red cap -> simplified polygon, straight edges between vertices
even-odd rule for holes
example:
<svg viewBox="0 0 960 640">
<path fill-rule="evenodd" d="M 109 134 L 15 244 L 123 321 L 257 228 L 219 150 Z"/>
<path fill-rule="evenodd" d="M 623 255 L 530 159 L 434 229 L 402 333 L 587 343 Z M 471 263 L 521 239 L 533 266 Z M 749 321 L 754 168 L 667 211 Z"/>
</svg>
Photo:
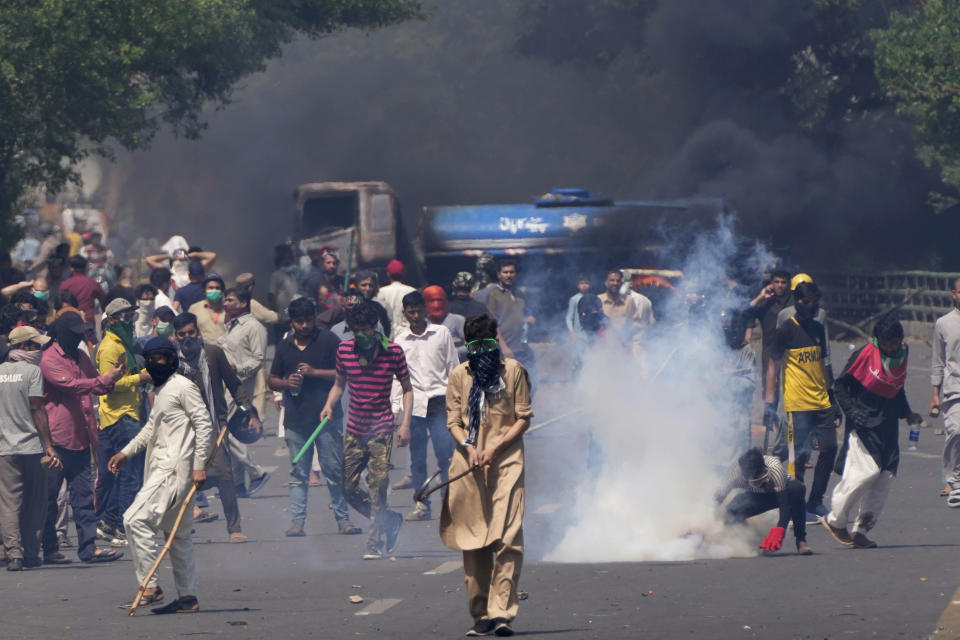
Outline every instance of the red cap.
<svg viewBox="0 0 960 640">
<path fill-rule="evenodd" d="M 405 267 L 401 261 L 394 259 L 389 262 L 387 266 L 387 272 L 388 276 L 403 276 L 405 271 Z"/>
</svg>

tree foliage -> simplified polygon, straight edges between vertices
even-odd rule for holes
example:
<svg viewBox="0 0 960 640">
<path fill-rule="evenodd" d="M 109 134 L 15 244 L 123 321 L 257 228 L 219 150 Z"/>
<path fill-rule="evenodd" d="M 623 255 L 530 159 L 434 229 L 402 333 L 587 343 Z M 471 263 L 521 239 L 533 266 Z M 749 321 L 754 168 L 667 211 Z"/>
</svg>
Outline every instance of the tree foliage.
<svg viewBox="0 0 960 640">
<path fill-rule="evenodd" d="M 91 153 L 109 155 L 113 140 L 130 150 L 146 146 L 161 126 L 168 125 L 179 135 L 196 138 L 205 127 L 200 113 L 207 104 L 227 105 L 237 81 L 264 68 L 265 61 L 279 55 L 282 47 L 300 33 L 315 38 L 347 28 L 373 29 L 417 16 L 420 12 L 418 0 L 136 0 L 7 0 L 0 16 L 0 228 L 23 190 L 37 185 L 55 189 L 76 178 L 75 164 Z"/>
<path fill-rule="evenodd" d="M 876 43 L 876 72 L 882 88 L 896 102 L 898 112 L 910 118 L 915 123 L 918 155 L 926 165 L 939 167 L 943 182 L 954 189 L 960 189 L 960 4 L 950 0 L 928 0 L 917 12 L 893 14 L 889 28 L 874 31 L 872 35 Z M 956 198 L 935 193 L 934 205 L 945 207 L 956 203 Z"/>
</svg>

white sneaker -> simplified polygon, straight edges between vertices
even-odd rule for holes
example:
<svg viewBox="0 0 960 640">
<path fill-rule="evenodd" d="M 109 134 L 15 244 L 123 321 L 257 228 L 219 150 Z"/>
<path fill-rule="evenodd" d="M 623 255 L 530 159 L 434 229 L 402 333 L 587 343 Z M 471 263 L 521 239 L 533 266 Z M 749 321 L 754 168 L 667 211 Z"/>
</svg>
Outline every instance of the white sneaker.
<svg viewBox="0 0 960 640">
<path fill-rule="evenodd" d="M 407 521 L 427 521 L 431 519 L 432 515 L 430 507 L 426 504 L 422 502 L 416 502 L 414 507 L 406 514 L 405 519 Z"/>
</svg>

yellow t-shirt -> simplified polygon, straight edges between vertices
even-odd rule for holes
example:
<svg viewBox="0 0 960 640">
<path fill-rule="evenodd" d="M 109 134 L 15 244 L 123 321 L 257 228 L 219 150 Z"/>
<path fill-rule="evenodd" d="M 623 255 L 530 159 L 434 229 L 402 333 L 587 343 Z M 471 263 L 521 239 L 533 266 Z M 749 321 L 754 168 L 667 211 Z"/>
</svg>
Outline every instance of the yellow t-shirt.
<svg viewBox="0 0 960 640">
<path fill-rule="evenodd" d="M 806 329 L 800 325 L 796 318 L 792 318 L 777 330 L 772 349 L 772 354 L 775 359 L 782 361 L 782 385 L 784 410 L 788 412 L 819 410 L 831 408 L 823 362 L 825 334 L 822 324 L 811 320 Z"/>
</svg>

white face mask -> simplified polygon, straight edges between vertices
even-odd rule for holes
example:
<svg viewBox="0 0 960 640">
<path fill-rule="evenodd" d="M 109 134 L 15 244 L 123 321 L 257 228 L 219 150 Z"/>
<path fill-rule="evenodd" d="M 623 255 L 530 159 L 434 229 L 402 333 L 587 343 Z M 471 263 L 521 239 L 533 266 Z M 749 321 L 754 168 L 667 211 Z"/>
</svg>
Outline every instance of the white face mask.
<svg viewBox="0 0 960 640">
<path fill-rule="evenodd" d="M 43 351 L 38 349 L 30 351 L 19 349 L 14 349 L 9 352 L 9 359 L 16 362 L 22 362 L 39 366 L 43 355 Z"/>
</svg>

